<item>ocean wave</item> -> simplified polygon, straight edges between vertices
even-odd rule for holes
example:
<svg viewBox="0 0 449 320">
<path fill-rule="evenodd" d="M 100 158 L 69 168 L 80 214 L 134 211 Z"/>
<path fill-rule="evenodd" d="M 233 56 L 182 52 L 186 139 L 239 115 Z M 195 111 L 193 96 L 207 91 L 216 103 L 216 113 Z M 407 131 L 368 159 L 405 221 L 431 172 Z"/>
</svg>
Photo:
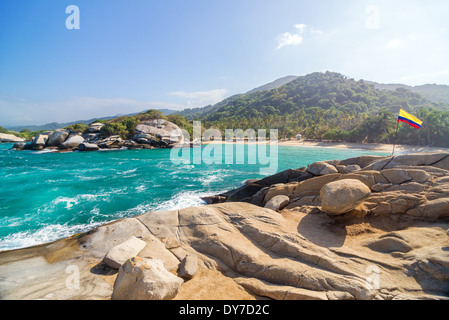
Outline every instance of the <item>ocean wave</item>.
<svg viewBox="0 0 449 320">
<path fill-rule="evenodd" d="M 59 150 L 51 149 L 43 149 L 45 150 L 31 152 L 31 154 L 41 154 L 52 153 L 57 151 Z"/>
<path fill-rule="evenodd" d="M 211 195 L 211 193 L 203 192 L 187 191 L 183 191 L 178 193 L 168 200 L 162 202 L 156 205 L 153 211 L 163 211 L 184 209 L 185 208 L 202 206 L 206 204 L 204 200 L 200 198 Z"/>
<path fill-rule="evenodd" d="M 110 201 L 110 194 L 119 194 L 126 191 L 127 187 L 122 188 L 114 189 L 108 191 L 100 190 L 97 194 L 79 194 L 73 197 L 66 197 L 62 196 L 55 199 L 52 202 L 53 205 L 57 205 L 61 203 L 65 204 L 65 209 L 70 209 L 74 206 L 78 204 L 82 201 L 86 201 L 91 202 L 97 201 L 101 199 L 103 201 Z"/>
<path fill-rule="evenodd" d="M 70 226 L 66 224 L 62 225 L 58 224 L 47 225 L 35 231 L 25 231 L 12 234 L 0 239 L 0 251 L 17 249 L 39 245 L 52 242 L 61 239 L 66 238 L 79 233 L 83 233 L 91 230 L 103 224 L 102 223 L 96 222 L 94 223 Z"/>
</svg>

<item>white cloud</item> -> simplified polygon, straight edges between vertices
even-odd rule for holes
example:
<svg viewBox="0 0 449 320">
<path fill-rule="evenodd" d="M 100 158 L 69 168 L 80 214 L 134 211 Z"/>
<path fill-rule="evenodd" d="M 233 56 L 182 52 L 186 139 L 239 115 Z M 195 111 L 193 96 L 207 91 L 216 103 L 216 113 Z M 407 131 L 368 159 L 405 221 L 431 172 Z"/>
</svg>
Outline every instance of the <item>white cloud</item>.
<svg viewBox="0 0 449 320">
<path fill-rule="evenodd" d="M 307 25 L 303 24 L 295 24 L 294 27 L 299 30 L 300 33 L 303 33 L 307 27 Z"/>
<path fill-rule="evenodd" d="M 304 38 L 297 34 L 292 34 L 288 32 L 287 32 L 278 36 L 277 41 L 278 39 L 278 47 L 275 49 L 278 50 L 285 46 L 296 45 L 298 45 L 302 43 Z"/>
<path fill-rule="evenodd" d="M 211 105 L 217 103 L 221 101 L 225 98 L 227 91 L 226 89 L 215 89 L 207 91 L 201 91 L 191 92 L 181 91 L 169 92 L 170 95 L 179 97 L 187 99 L 185 103 L 187 107 L 201 107 L 207 105 Z"/>
<path fill-rule="evenodd" d="M 295 33 L 286 32 L 279 35 L 278 34 L 277 41 L 278 45 L 276 49 L 277 50 L 278 50 L 285 46 L 298 45 L 302 43 L 304 39 L 302 35 L 305 34 L 323 34 L 323 31 L 316 29 L 313 27 L 300 23 L 302 24 L 294 24 L 293 27 L 298 31 Z"/>
</svg>

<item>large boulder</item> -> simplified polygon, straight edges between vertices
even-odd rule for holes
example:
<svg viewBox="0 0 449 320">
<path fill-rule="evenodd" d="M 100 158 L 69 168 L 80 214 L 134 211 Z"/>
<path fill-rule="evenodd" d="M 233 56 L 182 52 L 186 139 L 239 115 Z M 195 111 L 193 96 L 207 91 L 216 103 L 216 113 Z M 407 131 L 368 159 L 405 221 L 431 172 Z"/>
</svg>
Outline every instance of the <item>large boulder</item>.
<svg viewBox="0 0 449 320">
<path fill-rule="evenodd" d="M 189 254 L 188 253 L 182 261 L 179 270 L 178 276 L 188 280 L 192 279 L 197 272 L 198 268 L 198 260 L 196 255 Z"/>
<path fill-rule="evenodd" d="M 289 203 L 290 202 L 290 198 L 288 196 L 284 195 L 277 195 L 269 200 L 264 207 L 268 209 L 275 210 L 273 211 L 281 210 L 286 207 Z"/>
<path fill-rule="evenodd" d="M 91 124 L 88 130 L 91 133 L 96 133 L 100 132 L 101 128 L 105 125 L 102 123 L 94 123 L 92 124 Z"/>
<path fill-rule="evenodd" d="M 308 172 L 316 176 L 320 176 L 328 174 L 337 173 L 338 173 L 338 170 L 332 165 L 326 162 L 320 161 L 318 162 L 312 163 L 309 167 L 308 165 L 307 172 Z"/>
<path fill-rule="evenodd" d="M 143 250 L 146 245 L 146 242 L 137 238 L 133 236 L 126 241 L 112 248 L 106 255 L 103 260 L 103 262 L 113 269 L 118 269 L 129 259 L 134 257 L 138 255 L 141 250 Z"/>
<path fill-rule="evenodd" d="M 66 141 L 59 145 L 59 148 L 62 149 L 73 149 L 78 148 L 79 145 L 84 142 L 84 138 L 80 135 L 76 134 L 71 134 L 66 140 Z"/>
<path fill-rule="evenodd" d="M 0 142 L 23 142 L 26 140 L 24 139 L 11 134 L 0 133 Z"/>
<path fill-rule="evenodd" d="M 83 151 L 98 151 L 100 149 L 98 145 L 97 144 L 89 143 L 82 143 L 78 145 L 78 150 Z"/>
<path fill-rule="evenodd" d="M 420 153 L 418 154 L 409 154 L 396 156 L 383 159 L 373 162 L 364 168 L 366 170 L 375 170 L 379 171 L 384 169 L 388 169 L 395 168 L 401 166 L 432 166 L 444 169 L 449 171 L 449 166 L 445 166 L 448 164 L 449 153 Z"/>
<path fill-rule="evenodd" d="M 38 134 L 31 143 L 32 149 L 37 150 L 37 149 L 41 149 L 45 147 L 47 143 L 50 133 L 51 132 L 44 132 L 39 134 Z"/>
<path fill-rule="evenodd" d="M 136 126 L 135 130 L 137 135 L 141 135 L 144 134 L 156 137 L 163 141 L 169 145 L 173 145 L 184 142 L 184 137 L 180 128 L 175 124 L 166 120 L 162 119 L 154 119 L 156 120 L 143 121 Z"/>
<path fill-rule="evenodd" d="M 46 145 L 48 147 L 58 147 L 64 142 L 65 142 L 68 137 L 70 133 L 70 131 L 68 130 L 55 130 L 48 135 L 48 139 Z"/>
<path fill-rule="evenodd" d="M 184 281 L 180 278 L 171 273 L 164 267 L 164 263 L 160 260 L 156 259 L 150 259 L 135 257 L 125 262 L 120 269 L 115 282 L 111 300 L 169 300 L 175 297 Z"/>
<path fill-rule="evenodd" d="M 321 189 L 320 194 L 322 205 L 322 211 L 332 215 L 339 215 L 347 213 L 353 210 L 371 195 L 371 191 L 367 186 L 359 180 L 351 179 L 346 179 L 342 180 L 336 181 L 327 184 Z"/>
</svg>

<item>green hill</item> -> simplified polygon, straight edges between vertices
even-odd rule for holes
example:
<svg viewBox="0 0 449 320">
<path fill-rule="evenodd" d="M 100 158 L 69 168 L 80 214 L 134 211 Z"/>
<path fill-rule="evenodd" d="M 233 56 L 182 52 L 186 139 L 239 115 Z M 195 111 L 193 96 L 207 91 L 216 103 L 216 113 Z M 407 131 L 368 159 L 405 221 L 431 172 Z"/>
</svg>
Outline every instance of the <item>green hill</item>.
<svg viewBox="0 0 449 320">
<path fill-rule="evenodd" d="M 227 128 L 240 128 L 245 130 L 249 128 L 274 128 L 279 130 L 280 137 L 294 137 L 298 132 L 311 139 L 341 140 L 363 142 L 393 142 L 399 109 L 405 109 L 425 122 L 422 130 L 418 130 L 401 125 L 397 142 L 418 145 L 430 145 L 449 146 L 447 135 L 449 131 L 449 111 L 448 104 L 433 102 L 418 93 L 400 87 L 393 91 L 376 89 L 374 85 L 362 80 L 356 81 L 338 73 L 327 72 L 323 73 L 316 72 L 296 79 L 271 90 L 262 90 L 234 96 L 215 105 L 200 109 L 199 113 L 192 112 L 184 115 L 192 120 L 192 114 L 204 122 L 205 127 L 214 127 L 223 131 Z"/>
</svg>

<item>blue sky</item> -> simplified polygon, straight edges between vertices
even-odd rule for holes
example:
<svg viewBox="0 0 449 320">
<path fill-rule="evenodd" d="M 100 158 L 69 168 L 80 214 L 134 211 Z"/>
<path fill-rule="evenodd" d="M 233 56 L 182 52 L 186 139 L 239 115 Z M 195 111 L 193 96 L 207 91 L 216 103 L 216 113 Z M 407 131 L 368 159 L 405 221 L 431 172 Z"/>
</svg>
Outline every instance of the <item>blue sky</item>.
<svg viewBox="0 0 449 320">
<path fill-rule="evenodd" d="M 198 107 L 217 102 L 231 95 L 245 92 L 286 75 L 303 75 L 317 71 L 336 71 L 356 79 L 364 79 L 387 83 L 401 83 L 416 85 L 428 83 L 449 84 L 449 24 L 447 20 L 449 0 L 404 1 L 322 0 L 311 1 L 293 0 L 128 0 L 1 0 L 0 5 L 0 126 L 64 122 L 141 111 L 150 108 L 182 109 L 186 107 Z M 70 4 L 79 7 L 80 29 L 66 29 L 66 9 Z"/>
</svg>

